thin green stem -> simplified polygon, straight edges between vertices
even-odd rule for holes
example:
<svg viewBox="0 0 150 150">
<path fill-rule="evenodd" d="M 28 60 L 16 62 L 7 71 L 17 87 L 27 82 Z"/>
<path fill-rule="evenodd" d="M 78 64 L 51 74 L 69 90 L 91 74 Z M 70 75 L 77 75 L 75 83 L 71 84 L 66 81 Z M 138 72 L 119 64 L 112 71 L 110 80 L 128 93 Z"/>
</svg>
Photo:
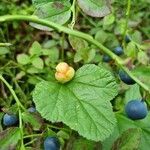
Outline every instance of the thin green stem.
<svg viewBox="0 0 150 150">
<path fill-rule="evenodd" d="M 76 17 L 76 13 L 75 6 L 76 0 L 73 0 L 73 2 L 71 8 L 70 8 L 72 12 L 72 20 L 69 26 L 72 30 L 75 24 Z"/>
<path fill-rule="evenodd" d="M 65 37 L 65 33 L 63 31 L 62 35 L 62 39 L 61 48 L 61 60 L 64 61 L 64 47 Z"/>
<path fill-rule="evenodd" d="M 116 64 L 120 67 L 132 78 L 144 89 L 150 94 L 150 90 L 148 86 L 143 83 L 127 69 L 124 65 L 124 61 L 110 50 L 97 41 L 91 36 L 82 32 L 70 29 L 66 27 L 60 25 L 53 22 L 48 21 L 43 19 L 40 19 L 36 16 L 32 16 L 16 15 L 6 15 L 8 16 L 4 16 L 0 17 L 0 22 L 13 21 L 27 21 L 36 23 L 49 27 L 53 28 L 59 31 L 59 32 L 63 32 L 69 34 L 83 39 L 98 47 L 100 50 L 107 54 L 113 59 L 115 60 Z"/>
<path fill-rule="evenodd" d="M 4 84 L 5 82 L 5 84 L 8 88 L 13 96 L 18 106 L 21 107 L 25 112 L 26 110 L 19 100 L 15 93 L 15 92 L 10 84 L 4 79 L 2 75 L 0 75 L 0 81 L 1 79 Z"/>
<path fill-rule="evenodd" d="M 38 139 L 36 138 L 27 143 L 24 145 L 26 146 L 30 145 Z"/>
<path fill-rule="evenodd" d="M 126 16 L 126 20 L 124 29 L 123 38 L 123 47 L 125 44 L 125 38 L 127 33 L 128 27 L 129 18 L 130 14 L 131 4 L 131 0 L 128 0 L 127 5 Z"/>
<path fill-rule="evenodd" d="M 19 125 L 21 137 L 21 147 L 25 149 L 24 146 L 23 137 L 24 135 L 22 121 L 22 116 L 20 108 L 19 111 Z"/>
<path fill-rule="evenodd" d="M 23 137 L 23 133 L 24 135 L 23 131 L 22 120 L 21 107 L 25 112 L 25 108 L 24 107 L 19 100 L 16 94 L 15 93 L 15 92 L 9 83 L 4 79 L 2 75 L 0 75 L 0 81 L 1 79 L 3 83 L 7 86 L 14 98 L 17 104 L 19 111 L 19 125 L 21 137 L 21 147 L 24 148 Z"/>
<path fill-rule="evenodd" d="M 42 136 L 42 132 L 41 134 L 33 134 L 22 137 L 25 138 L 23 139 L 28 138 L 35 137 Z"/>
<path fill-rule="evenodd" d="M 0 43 L 0 47 L 5 47 L 6 46 L 7 47 L 13 45 L 10 43 Z"/>
</svg>

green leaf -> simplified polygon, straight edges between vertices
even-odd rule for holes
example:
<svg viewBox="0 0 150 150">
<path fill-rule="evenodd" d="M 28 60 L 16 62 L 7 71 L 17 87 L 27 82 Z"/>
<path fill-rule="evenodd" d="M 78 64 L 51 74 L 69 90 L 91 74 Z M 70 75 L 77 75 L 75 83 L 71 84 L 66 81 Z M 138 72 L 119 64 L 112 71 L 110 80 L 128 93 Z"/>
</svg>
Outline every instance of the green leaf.
<svg viewBox="0 0 150 150">
<path fill-rule="evenodd" d="M 103 26 L 105 26 L 103 27 L 108 26 L 114 23 L 115 19 L 115 18 L 114 14 L 110 14 L 106 16 L 105 15 L 103 22 Z"/>
<path fill-rule="evenodd" d="M 141 134 L 141 138 L 139 146 L 139 150 L 145 150 L 149 149 L 150 145 L 150 123 L 149 125 L 150 119 L 150 112 L 147 116 L 147 117 L 141 120 L 135 121 L 131 120 L 126 117 L 122 115 L 117 113 L 116 115 L 117 121 L 117 126 L 116 126 L 114 131 L 109 138 L 108 138 L 103 142 L 103 146 L 104 148 L 109 150 L 110 148 L 111 150 L 111 146 L 116 139 L 125 131 L 131 128 L 137 128 L 142 130 Z"/>
<path fill-rule="evenodd" d="M 103 43 L 101 44 L 105 43 L 108 37 L 107 33 L 105 31 L 101 30 L 99 30 L 95 35 L 95 39 L 101 43 Z"/>
<path fill-rule="evenodd" d="M 9 49 L 6 47 L 0 47 L 0 55 L 4 55 L 8 53 L 9 53 Z"/>
<path fill-rule="evenodd" d="M 41 58 L 37 57 L 38 58 L 34 58 L 32 61 L 33 66 L 39 69 L 43 69 L 44 65 L 43 60 Z"/>
<path fill-rule="evenodd" d="M 70 7 L 71 7 L 70 3 L 66 1 L 63 2 L 59 1 L 45 3 L 43 0 L 44 3 L 43 3 L 39 5 L 38 6 L 33 15 L 35 15 L 42 19 L 43 19 L 57 23 L 63 25 L 61 24 L 65 24 L 69 19 L 71 15 L 71 12 Z M 44 26 L 34 23 L 30 23 L 30 25 L 38 29 L 43 30 L 49 31 L 52 30 L 51 28 Z"/>
<path fill-rule="evenodd" d="M 71 149 L 74 150 L 96 150 L 94 149 L 98 150 L 101 150 L 101 146 L 100 143 L 96 143 L 93 141 L 88 140 L 84 138 L 81 137 L 77 139 L 73 142 L 73 145 Z"/>
<path fill-rule="evenodd" d="M 129 43 L 126 48 L 125 51 L 125 53 L 128 57 L 135 58 L 137 54 L 137 49 L 136 45 L 132 42 L 129 42 Z"/>
<path fill-rule="evenodd" d="M 138 84 L 133 84 L 135 85 L 131 85 L 129 89 L 126 91 L 125 96 L 125 104 L 132 100 L 139 99 L 143 98 L 142 97 L 140 92 L 140 88 Z"/>
<path fill-rule="evenodd" d="M 29 63 L 30 63 L 30 57 L 26 54 L 18 54 L 17 57 L 17 62 L 23 65 L 25 65 Z"/>
<path fill-rule="evenodd" d="M 49 62 L 50 62 L 54 63 L 58 61 L 59 57 L 59 49 L 55 47 L 53 47 L 53 48 L 45 50 L 43 50 L 43 55 L 47 55 L 48 57 Z"/>
<path fill-rule="evenodd" d="M 62 130 L 61 129 L 58 133 L 57 131 L 57 136 L 62 138 L 68 140 L 70 137 L 68 133 Z"/>
<path fill-rule="evenodd" d="M 34 130 L 39 130 L 42 125 L 42 123 L 38 116 L 36 115 L 38 114 L 32 114 L 27 112 L 23 112 L 22 114 L 22 118 L 25 123 L 30 123 L 32 126 Z"/>
<path fill-rule="evenodd" d="M 146 53 L 147 52 L 139 51 L 138 54 L 138 60 L 141 64 L 145 65 L 149 65 L 148 64 L 150 60 L 150 59 Z"/>
<path fill-rule="evenodd" d="M 117 115 L 118 125 L 119 123 L 119 129 L 121 129 L 120 133 L 121 132 L 124 131 L 130 128 L 136 128 L 134 127 L 140 128 L 142 129 L 142 133 L 141 137 L 140 148 L 138 149 L 143 150 L 149 149 L 150 145 L 150 123 L 149 125 L 150 119 L 150 112 L 147 117 L 144 119 L 137 121 L 133 121 L 121 115 Z"/>
<path fill-rule="evenodd" d="M 35 55 L 40 56 L 42 51 L 41 45 L 36 41 L 32 44 L 32 45 L 30 49 L 29 48 L 29 53 L 31 56 Z"/>
<path fill-rule="evenodd" d="M 68 38 L 71 45 L 73 49 L 75 49 L 77 51 L 81 49 L 87 48 L 88 46 L 88 42 L 80 38 L 73 36 L 69 35 L 69 37 Z"/>
<path fill-rule="evenodd" d="M 20 131 L 21 130 L 17 127 L 13 128 L 8 128 L 8 129 L 3 131 L 3 132 L 0 133 L 0 146 L 1 148 L 0 149 L 3 150 L 8 150 L 11 146 L 11 148 L 15 148 L 16 145 L 21 138 Z"/>
<path fill-rule="evenodd" d="M 121 19 L 117 22 L 117 26 L 115 26 L 115 34 L 123 34 L 124 33 L 125 25 L 126 20 L 125 19 Z"/>
<path fill-rule="evenodd" d="M 139 78 L 142 82 L 148 86 L 149 86 L 150 89 L 150 66 L 140 66 L 142 67 L 138 67 L 134 69 L 132 73 Z"/>
<path fill-rule="evenodd" d="M 123 132 L 121 136 L 115 141 L 113 145 L 112 150 L 134 150 L 139 148 L 140 141 L 141 135 L 141 129 L 137 128 L 132 128 L 130 129 L 129 129 Z"/>
<path fill-rule="evenodd" d="M 45 4 L 49 2 L 53 2 L 55 0 L 32 0 L 33 5 L 37 7 L 38 7 L 43 4 Z"/>
<path fill-rule="evenodd" d="M 95 17 L 103 17 L 107 15 L 111 12 L 110 4 L 110 0 L 78 0 L 78 4 L 79 6 L 83 11 L 85 13 L 90 16 Z"/>
<path fill-rule="evenodd" d="M 116 122 L 113 111 L 112 112 L 112 107 L 109 101 L 116 96 L 118 91 L 118 87 L 115 81 L 115 79 L 110 72 L 103 68 L 92 64 L 90 65 L 86 65 L 80 68 L 76 73 L 74 79 L 70 82 L 66 84 L 61 84 L 56 81 L 44 81 L 37 84 L 35 89 L 33 93 L 33 99 L 36 105 L 36 108 L 43 118 L 53 122 L 63 122 L 71 128 L 79 132 L 83 136 L 89 139 L 97 141 L 103 140 L 111 134 L 114 128 Z"/>
<path fill-rule="evenodd" d="M 142 42 L 142 37 L 141 32 L 140 32 L 136 30 L 132 35 L 131 38 L 133 41 L 139 44 L 143 43 Z"/>
</svg>

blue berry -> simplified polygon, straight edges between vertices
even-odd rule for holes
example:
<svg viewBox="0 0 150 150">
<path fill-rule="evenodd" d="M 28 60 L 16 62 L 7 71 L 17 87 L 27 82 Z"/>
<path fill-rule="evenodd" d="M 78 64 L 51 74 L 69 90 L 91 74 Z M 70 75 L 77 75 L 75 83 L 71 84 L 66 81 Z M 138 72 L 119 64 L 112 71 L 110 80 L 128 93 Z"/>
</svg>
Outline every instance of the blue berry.
<svg viewBox="0 0 150 150">
<path fill-rule="evenodd" d="M 36 111 L 35 107 L 30 107 L 29 109 L 28 107 L 28 112 L 32 113 L 36 112 Z"/>
<path fill-rule="evenodd" d="M 44 150 L 59 150 L 60 149 L 60 145 L 59 140 L 55 137 L 51 137 L 49 136 L 45 139 L 44 144 Z"/>
<path fill-rule="evenodd" d="M 148 112 L 146 103 L 144 101 L 136 100 L 132 100 L 130 101 L 129 101 L 125 107 L 125 111 L 127 115 L 130 119 L 135 120 L 142 119 L 146 117 Z"/>
<path fill-rule="evenodd" d="M 103 55 L 103 62 L 110 62 L 112 59 L 109 55 Z"/>
<path fill-rule="evenodd" d="M 17 116 L 12 114 L 8 114 L 6 113 L 3 118 L 3 124 L 6 126 L 10 126 L 15 125 L 18 121 L 18 120 Z"/>
<path fill-rule="evenodd" d="M 123 50 L 122 47 L 119 46 L 114 49 L 114 53 L 117 55 L 122 55 L 123 54 Z"/>
<path fill-rule="evenodd" d="M 128 43 L 131 41 L 129 36 L 126 35 L 125 38 L 125 42 Z"/>
<path fill-rule="evenodd" d="M 135 84 L 135 82 L 125 71 L 121 70 L 119 70 L 119 76 L 121 80 L 125 83 L 129 85 Z"/>
</svg>

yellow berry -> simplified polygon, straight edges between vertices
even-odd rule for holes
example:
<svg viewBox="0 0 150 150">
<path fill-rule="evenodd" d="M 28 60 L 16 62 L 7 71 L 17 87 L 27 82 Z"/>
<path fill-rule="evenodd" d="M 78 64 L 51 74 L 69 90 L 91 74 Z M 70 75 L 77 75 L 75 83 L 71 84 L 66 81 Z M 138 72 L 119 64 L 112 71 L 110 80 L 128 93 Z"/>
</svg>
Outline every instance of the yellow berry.
<svg viewBox="0 0 150 150">
<path fill-rule="evenodd" d="M 65 73 L 68 69 L 69 65 L 68 64 L 64 62 L 60 62 L 56 67 L 56 71 L 58 72 L 62 72 L 60 73 L 64 72 Z"/>
<path fill-rule="evenodd" d="M 59 63 L 56 67 L 56 71 L 55 76 L 56 80 L 62 83 L 65 83 L 69 81 L 74 77 L 75 71 L 75 70 L 66 63 L 64 62 Z"/>
</svg>

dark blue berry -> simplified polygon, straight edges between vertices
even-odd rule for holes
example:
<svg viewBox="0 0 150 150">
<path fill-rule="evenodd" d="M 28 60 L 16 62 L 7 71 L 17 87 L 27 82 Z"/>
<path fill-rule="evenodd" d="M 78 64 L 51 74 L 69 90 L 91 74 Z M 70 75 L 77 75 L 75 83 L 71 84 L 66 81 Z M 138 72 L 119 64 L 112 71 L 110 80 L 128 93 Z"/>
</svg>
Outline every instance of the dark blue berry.
<svg viewBox="0 0 150 150">
<path fill-rule="evenodd" d="M 110 62 L 112 59 L 109 55 L 103 55 L 103 62 Z"/>
<path fill-rule="evenodd" d="M 125 83 L 129 85 L 135 84 L 135 82 L 125 71 L 121 70 L 119 70 L 119 76 L 121 80 Z"/>
<path fill-rule="evenodd" d="M 46 138 L 44 142 L 44 150 L 59 150 L 60 149 L 60 145 L 59 140 L 55 137 L 50 137 L 50 136 Z"/>
<path fill-rule="evenodd" d="M 127 115 L 130 119 L 135 120 L 142 119 L 146 117 L 148 112 L 146 103 L 144 101 L 136 100 L 132 100 L 130 101 L 129 101 L 125 107 L 125 111 Z"/>
<path fill-rule="evenodd" d="M 16 115 L 10 114 L 5 114 L 3 118 L 3 124 L 6 126 L 10 126 L 15 125 L 18 121 L 18 119 Z"/>
<path fill-rule="evenodd" d="M 114 53 L 117 55 L 122 55 L 123 54 L 123 50 L 122 47 L 119 46 L 114 49 Z"/>
<path fill-rule="evenodd" d="M 36 111 L 35 107 L 30 107 L 29 109 L 28 107 L 28 112 L 32 113 L 36 112 Z"/>
<path fill-rule="evenodd" d="M 126 35 L 125 38 L 125 42 L 128 43 L 131 41 L 129 36 Z"/>
</svg>

